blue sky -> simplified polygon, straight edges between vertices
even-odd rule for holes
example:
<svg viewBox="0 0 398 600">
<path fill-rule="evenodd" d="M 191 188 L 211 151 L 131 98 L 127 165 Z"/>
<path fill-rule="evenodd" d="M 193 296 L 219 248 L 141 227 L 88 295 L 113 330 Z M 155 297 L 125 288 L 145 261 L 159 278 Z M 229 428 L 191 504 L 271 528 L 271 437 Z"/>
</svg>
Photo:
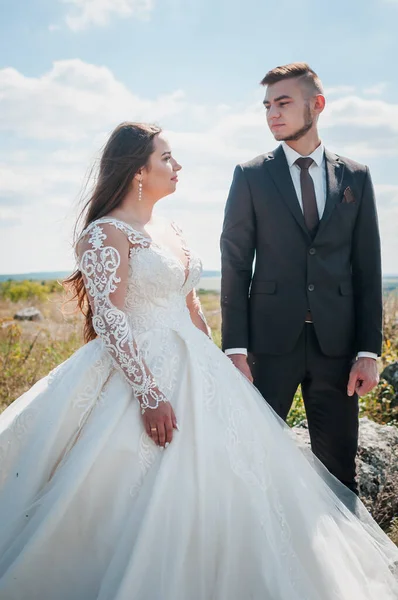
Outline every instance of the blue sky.
<svg viewBox="0 0 398 600">
<path fill-rule="evenodd" d="M 295 60 L 306 60 L 318 72 L 326 88 L 327 106 L 319 124 L 323 140 L 331 150 L 369 165 L 376 188 L 383 245 L 383 272 L 398 273 L 398 87 L 397 68 L 398 46 L 398 0 L 336 0 L 332 2 L 281 0 L 273 3 L 260 0 L 21 0 L 12 3 L 0 0 L 0 273 L 72 269 L 71 239 L 78 197 L 88 169 L 112 128 L 123 120 L 145 120 L 161 123 L 179 161 L 183 165 L 178 192 L 157 205 L 159 213 L 177 220 L 203 258 L 206 270 L 219 268 L 218 242 L 224 206 L 234 166 L 277 146 L 267 128 L 262 107 L 263 90 L 257 83 L 271 67 Z"/>
</svg>

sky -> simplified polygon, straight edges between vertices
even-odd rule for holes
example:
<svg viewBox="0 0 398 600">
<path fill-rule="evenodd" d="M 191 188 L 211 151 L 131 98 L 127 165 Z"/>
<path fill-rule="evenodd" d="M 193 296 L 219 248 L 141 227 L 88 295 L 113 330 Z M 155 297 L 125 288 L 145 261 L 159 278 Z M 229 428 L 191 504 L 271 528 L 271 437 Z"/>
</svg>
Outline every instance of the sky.
<svg viewBox="0 0 398 600">
<path fill-rule="evenodd" d="M 73 270 L 72 232 L 90 169 L 97 161 L 102 147 L 113 128 L 124 120 L 155 122 L 163 128 L 177 160 L 183 165 L 177 193 L 161 200 L 156 207 L 158 214 L 178 221 L 191 245 L 202 257 L 205 270 L 220 269 L 219 242 L 225 203 L 235 166 L 278 146 L 266 126 L 263 105 L 264 90 L 258 83 L 270 68 L 293 61 L 307 61 L 320 76 L 326 91 L 327 104 L 319 123 L 322 140 L 331 151 L 369 165 L 376 191 L 382 241 L 384 275 L 398 273 L 398 0 L 335 0 L 331 3 L 317 0 L 277 0 L 93 0 L 0 0 L 0 274 Z"/>
</svg>

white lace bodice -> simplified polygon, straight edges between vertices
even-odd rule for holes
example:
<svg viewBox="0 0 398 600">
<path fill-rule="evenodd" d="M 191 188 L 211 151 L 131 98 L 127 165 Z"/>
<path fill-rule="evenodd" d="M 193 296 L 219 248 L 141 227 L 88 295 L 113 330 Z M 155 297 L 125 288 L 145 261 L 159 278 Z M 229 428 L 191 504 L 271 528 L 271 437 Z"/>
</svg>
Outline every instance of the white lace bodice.
<svg viewBox="0 0 398 600">
<path fill-rule="evenodd" d="M 181 241 L 181 248 L 187 258 L 186 265 L 167 247 L 155 243 L 152 239 L 120 220 L 113 218 L 102 218 L 91 223 L 83 232 L 79 238 L 76 251 L 79 265 L 93 312 L 93 325 L 97 334 L 105 344 L 116 365 L 123 373 L 133 388 L 144 412 L 147 408 L 156 408 L 164 398 L 144 361 L 143 354 L 137 344 L 137 336 L 151 329 L 158 328 L 180 329 L 193 326 L 185 298 L 199 282 L 202 270 L 200 258 L 186 247 L 182 234 L 176 225 L 172 224 L 174 230 Z"/>
</svg>

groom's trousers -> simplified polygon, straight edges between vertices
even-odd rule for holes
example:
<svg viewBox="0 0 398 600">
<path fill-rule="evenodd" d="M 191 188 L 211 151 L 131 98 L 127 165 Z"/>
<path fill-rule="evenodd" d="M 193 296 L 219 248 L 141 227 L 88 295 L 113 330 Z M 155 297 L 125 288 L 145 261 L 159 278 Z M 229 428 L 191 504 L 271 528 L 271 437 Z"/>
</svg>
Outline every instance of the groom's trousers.
<svg viewBox="0 0 398 600">
<path fill-rule="evenodd" d="M 265 399 L 282 419 L 286 420 L 299 384 L 300 383 L 307 417 L 312 449 L 314 453 L 334 476 L 354 492 L 358 493 L 356 478 L 355 460 L 358 446 L 358 395 L 351 397 L 347 396 L 347 385 L 353 357 L 329 357 L 322 354 L 313 325 L 307 322 L 293 351 L 286 355 L 249 354 L 249 362 L 256 386 Z"/>
</svg>

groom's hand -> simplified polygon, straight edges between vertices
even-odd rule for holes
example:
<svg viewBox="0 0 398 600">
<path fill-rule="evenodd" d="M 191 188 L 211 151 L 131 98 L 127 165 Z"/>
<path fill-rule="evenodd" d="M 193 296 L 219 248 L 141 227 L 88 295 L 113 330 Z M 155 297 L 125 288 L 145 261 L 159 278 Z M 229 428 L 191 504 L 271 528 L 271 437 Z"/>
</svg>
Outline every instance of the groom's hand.
<svg viewBox="0 0 398 600">
<path fill-rule="evenodd" d="M 249 365 L 247 360 L 247 356 L 244 354 L 232 354 L 228 356 L 235 366 L 249 381 L 253 383 L 253 379 Z"/>
<path fill-rule="evenodd" d="M 366 357 L 359 357 L 352 366 L 349 378 L 347 390 L 347 395 L 352 396 L 355 392 L 359 395 L 362 396 L 370 392 L 379 382 L 379 375 L 377 366 L 377 362 L 375 359 Z"/>
</svg>

